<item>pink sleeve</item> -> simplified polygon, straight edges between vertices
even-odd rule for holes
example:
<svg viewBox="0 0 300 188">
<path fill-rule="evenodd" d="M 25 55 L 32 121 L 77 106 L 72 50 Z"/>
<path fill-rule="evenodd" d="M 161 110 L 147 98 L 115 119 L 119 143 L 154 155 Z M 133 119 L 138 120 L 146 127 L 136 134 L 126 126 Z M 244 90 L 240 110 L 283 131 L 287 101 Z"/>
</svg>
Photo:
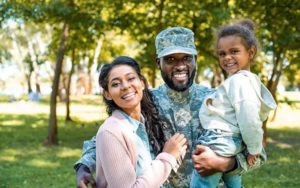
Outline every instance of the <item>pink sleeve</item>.
<svg viewBox="0 0 300 188">
<path fill-rule="evenodd" d="M 128 187 L 137 188 L 141 187 L 146 188 L 151 188 L 160 187 L 168 177 L 170 173 L 173 165 L 174 167 L 176 163 L 175 158 L 167 153 L 163 153 L 159 154 L 157 158 L 153 160 L 150 168 L 146 170 L 142 176 L 136 177 L 135 167 L 132 163 L 130 156 L 129 150 L 121 143 L 122 141 L 108 131 L 103 131 L 97 135 L 96 155 L 97 161 L 97 165 L 101 164 L 103 169 L 108 186 L 113 188 L 122 187 Z"/>
</svg>

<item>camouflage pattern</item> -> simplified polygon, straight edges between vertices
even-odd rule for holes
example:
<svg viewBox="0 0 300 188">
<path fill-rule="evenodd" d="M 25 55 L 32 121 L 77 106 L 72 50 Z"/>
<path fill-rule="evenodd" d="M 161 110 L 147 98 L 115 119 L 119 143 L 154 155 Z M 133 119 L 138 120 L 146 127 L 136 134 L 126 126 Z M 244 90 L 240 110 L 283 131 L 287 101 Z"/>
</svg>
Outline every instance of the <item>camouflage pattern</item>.
<svg viewBox="0 0 300 188">
<path fill-rule="evenodd" d="M 169 89 L 165 84 L 152 91 L 154 98 L 154 100 L 158 108 L 160 116 L 161 116 L 163 121 L 166 123 L 166 127 L 164 127 L 164 132 L 167 138 L 171 137 L 173 135 L 177 132 L 183 133 L 189 141 L 189 147 L 182 165 L 181 165 L 176 174 L 173 171 L 167 183 L 165 183 L 164 187 L 178 187 L 183 188 L 189 186 L 190 178 L 193 168 L 193 166 L 191 158 L 191 154 L 194 147 L 194 143 L 197 139 L 203 128 L 200 126 L 199 113 L 200 108 L 205 96 L 212 92 L 212 90 L 208 88 L 195 84 L 193 84 L 189 89 L 183 92 L 179 92 Z"/>
</svg>

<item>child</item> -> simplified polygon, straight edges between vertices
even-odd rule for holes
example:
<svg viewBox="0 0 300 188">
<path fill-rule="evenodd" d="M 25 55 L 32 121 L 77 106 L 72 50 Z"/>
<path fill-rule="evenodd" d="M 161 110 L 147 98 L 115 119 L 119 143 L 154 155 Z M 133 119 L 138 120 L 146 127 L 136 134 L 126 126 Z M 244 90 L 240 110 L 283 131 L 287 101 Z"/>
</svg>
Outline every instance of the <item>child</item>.
<svg viewBox="0 0 300 188">
<path fill-rule="evenodd" d="M 226 157 L 231 157 L 242 151 L 245 144 L 249 154 L 247 157 L 247 161 L 250 166 L 255 165 L 262 150 L 262 139 L 263 135 L 262 124 L 267 118 L 270 111 L 276 108 L 276 104 L 271 94 L 267 89 L 260 81 L 256 75 L 250 72 L 250 65 L 253 61 L 257 51 L 258 46 L 258 42 L 253 31 L 254 24 L 251 20 L 245 19 L 238 23 L 231 25 L 226 25 L 221 28 L 218 34 L 217 41 L 217 52 L 219 59 L 219 63 L 222 69 L 227 72 L 229 76 L 219 88 L 211 95 L 206 98 L 203 103 L 199 113 L 201 124 L 205 129 L 196 143 L 210 147 L 216 154 Z M 220 180 L 222 178 L 227 187 L 242 187 L 241 180 L 241 176 L 227 175 L 223 173 L 217 173 L 211 176 L 205 177 L 201 177 L 194 169 L 190 186 L 191 188 L 200 187 L 217 187 Z"/>
</svg>

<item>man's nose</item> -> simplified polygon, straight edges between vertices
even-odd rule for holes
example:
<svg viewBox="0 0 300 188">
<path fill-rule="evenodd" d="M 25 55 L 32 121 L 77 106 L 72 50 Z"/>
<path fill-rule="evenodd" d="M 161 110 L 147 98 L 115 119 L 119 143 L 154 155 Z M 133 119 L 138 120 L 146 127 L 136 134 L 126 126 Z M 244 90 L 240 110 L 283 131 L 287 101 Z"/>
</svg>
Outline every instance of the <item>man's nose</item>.
<svg viewBox="0 0 300 188">
<path fill-rule="evenodd" d="M 178 69 L 182 69 L 186 68 L 186 63 L 182 60 L 177 60 L 175 67 Z"/>
</svg>

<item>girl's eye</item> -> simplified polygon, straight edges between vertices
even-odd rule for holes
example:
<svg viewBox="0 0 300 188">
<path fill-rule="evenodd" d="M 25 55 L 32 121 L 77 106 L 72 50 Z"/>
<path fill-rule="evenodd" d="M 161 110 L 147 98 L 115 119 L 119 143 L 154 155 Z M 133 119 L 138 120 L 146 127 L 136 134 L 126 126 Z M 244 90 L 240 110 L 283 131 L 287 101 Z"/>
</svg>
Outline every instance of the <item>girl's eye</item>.
<svg viewBox="0 0 300 188">
<path fill-rule="evenodd" d="M 223 52 L 219 52 L 218 55 L 220 57 L 224 57 L 225 55 L 225 53 Z"/>
<path fill-rule="evenodd" d="M 235 54 L 239 52 L 239 50 L 234 50 L 233 49 L 232 54 Z"/>
</svg>

